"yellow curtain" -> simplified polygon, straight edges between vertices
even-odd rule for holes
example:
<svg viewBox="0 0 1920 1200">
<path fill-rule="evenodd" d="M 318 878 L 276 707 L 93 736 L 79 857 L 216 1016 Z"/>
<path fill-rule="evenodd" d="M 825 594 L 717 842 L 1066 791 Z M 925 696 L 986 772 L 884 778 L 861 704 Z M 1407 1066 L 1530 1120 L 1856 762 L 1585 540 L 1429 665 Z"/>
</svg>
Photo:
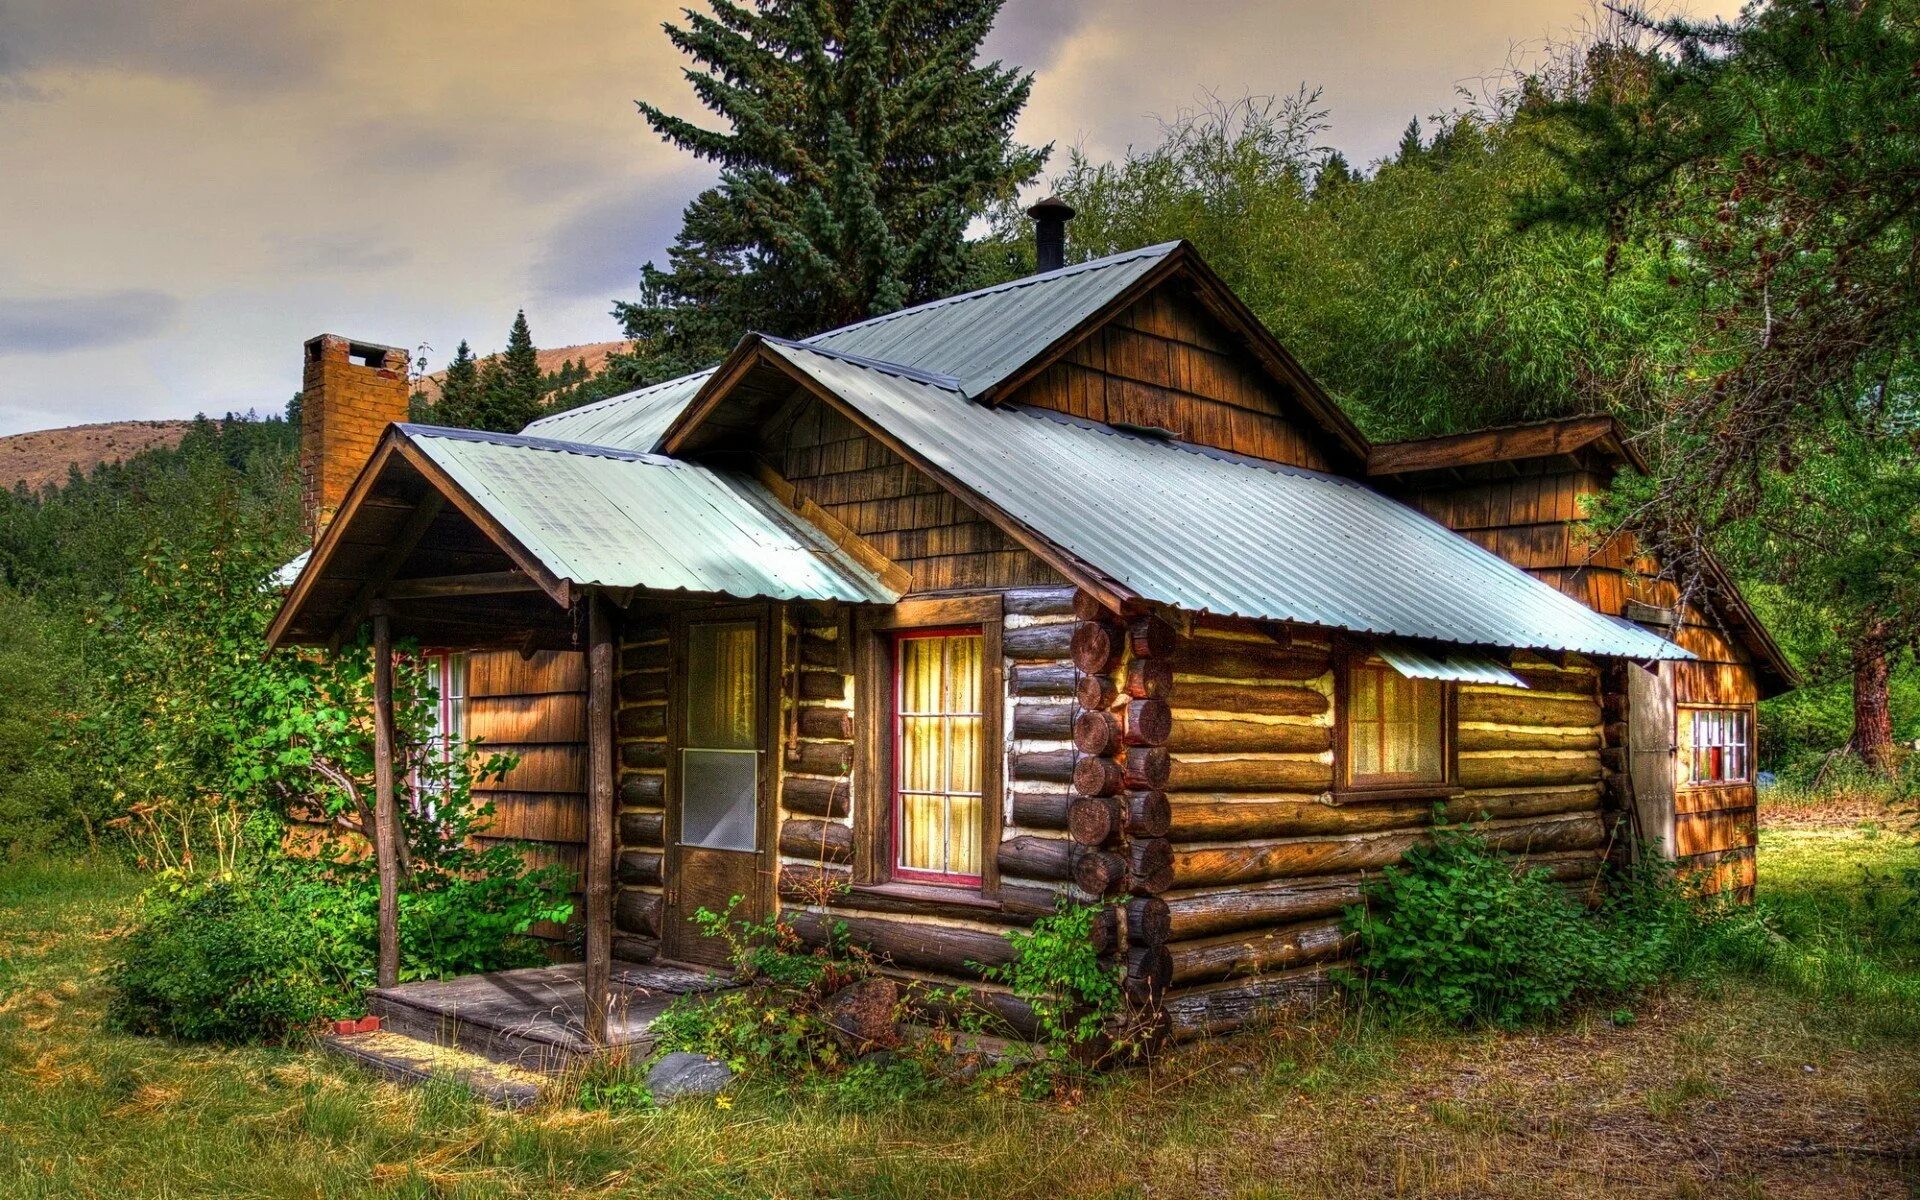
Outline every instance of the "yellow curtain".
<svg viewBox="0 0 1920 1200">
<path fill-rule="evenodd" d="M 752 623 L 696 623 L 689 629 L 687 696 L 688 704 L 687 745 L 707 749 L 757 749 L 756 690 L 757 627 Z"/>
<path fill-rule="evenodd" d="M 1349 690 L 1349 752 L 1351 777 L 1357 782 L 1436 782 L 1444 779 L 1444 685 L 1438 681 L 1409 678 L 1375 663 L 1353 667 Z"/>
<path fill-rule="evenodd" d="M 977 634 L 902 637 L 897 644 L 899 742 L 897 772 L 899 835 L 898 866 L 905 870 L 957 875 L 978 875 L 980 863 L 982 727 L 982 638 Z"/>
</svg>

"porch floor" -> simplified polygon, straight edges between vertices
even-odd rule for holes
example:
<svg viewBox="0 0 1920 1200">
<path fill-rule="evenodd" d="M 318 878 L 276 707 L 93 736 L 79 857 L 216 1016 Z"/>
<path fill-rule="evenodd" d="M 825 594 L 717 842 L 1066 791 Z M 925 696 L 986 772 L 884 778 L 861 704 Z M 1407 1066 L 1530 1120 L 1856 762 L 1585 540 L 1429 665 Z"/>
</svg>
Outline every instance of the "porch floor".
<svg viewBox="0 0 1920 1200">
<path fill-rule="evenodd" d="M 624 1051 L 631 1057 L 642 1057 L 652 1049 L 651 1022 L 681 995 L 719 990 L 734 986 L 729 979 L 696 967 L 616 961 L 612 964 L 613 1003 L 609 1013 L 607 1045 L 595 1048 L 584 1034 L 583 964 L 575 963 L 481 974 L 446 980 L 413 982 L 369 992 L 367 1011 L 382 1018 L 385 1030 L 439 1045 L 470 1051 L 497 1062 L 548 1072 L 561 1070 L 596 1053 Z"/>
</svg>

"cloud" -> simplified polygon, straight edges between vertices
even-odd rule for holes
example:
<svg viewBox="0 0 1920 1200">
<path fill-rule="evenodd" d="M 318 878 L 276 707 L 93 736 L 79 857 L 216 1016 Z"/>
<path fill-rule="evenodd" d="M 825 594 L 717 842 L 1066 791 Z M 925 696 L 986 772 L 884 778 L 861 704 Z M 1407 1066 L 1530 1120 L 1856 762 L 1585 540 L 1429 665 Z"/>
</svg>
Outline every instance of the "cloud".
<svg viewBox="0 0 1920 1200">
<path fill-rule="evenodd" d="M 96 350 L 137 341 L 170 327 L 182 307 L 177 297 L 153 290 L 131 289 L 90 295 L 47 296 L 27 298 L 0 298 L 0 356 L 31 354 L 57 354 L 77 350 Z"/>
<path fill-rule="evenodd" d="M 1014 0 L 1004 8 L 982 47 L 982 61 L 999 61 L 1031 71 L 1037 71 L 1051 65 L 1062 46 L 1093 17 L 1098 0 Z"/>
<path fill-rule="evenodd" d="M 330 232 L 298 233 L 276 231 L 266 235 L 265 244 L 272 268 L 307 274 L 346 274 L 387 271 L 406 265 L 414 255 L 411 250 L 375 233 Z"/>
<path fill-rule="evenodd" d="M 583 296 L 614 297 L 634 292 L 643 262 L 660 261 L 679 229 L 681 214 L 687 202 L 712 182 L 712 173 L 698 167 L 688 167 L 656 178 L 630 181 L 579 206 L 556 226 L 532 268 L 532 282 L 538 296 L 561 300 Z"/>
<path fill-rule="evenodd" d="M 147 0 L 7 0 L 0 8 L 0 75 L 47 69 L 133 71 L 191 78 L 213 86 L 251 92 L 271 90 L 306 81 L 321 71 L 326 54 L 352 45 L 357 31 L 321 22 L 320 5 L 262 3 L 257 0 L 195 0 L 191 3 L 160 4 Z M 377 38 L 377 26 L 360 31 Z"/>
</svg>

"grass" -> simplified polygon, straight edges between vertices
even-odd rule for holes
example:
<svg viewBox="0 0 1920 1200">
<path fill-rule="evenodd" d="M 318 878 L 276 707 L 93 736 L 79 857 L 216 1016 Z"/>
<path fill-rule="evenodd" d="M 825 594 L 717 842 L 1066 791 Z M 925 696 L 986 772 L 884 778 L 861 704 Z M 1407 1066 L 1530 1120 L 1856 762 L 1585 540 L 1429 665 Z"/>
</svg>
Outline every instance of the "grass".
<svg viewBox="0 0 1920 1200">
<path fill-rule="evenodd" d="M 1070 1103 L 1037 1105 L 1001 1093 L 951 1092 L 902 1104 L 751 1082 L 726 1107 L 700 1102 L 661 1113 L 584 1111 L 557 1101 L 518 1115 L 488 1110 L 452 1086 L 398 1089 L 304 1048 L 208 1050 L 103 1031 L 100 976 L 141 881 L 112 868 L 54 864 L 0 867 L 0 1195 L 29 1197 L 358 1196 L 940 1197 L 1391 1196 L 1920 1196 L 1920 939 L 1870 879 L 1920 862 L 1907 841 L 1876 829 L 1772 827 L 1762 833 L 1760 906 L 1765 947 L 1731 975 L 1646 999 L 1624 1023 L 1585 1013 L 1558 1027 L 1513 1033 L 1390 1031 L 1342 1011 L 1174 1052 L 1152 1069 L 1113 1077 Z"/>
</svg>

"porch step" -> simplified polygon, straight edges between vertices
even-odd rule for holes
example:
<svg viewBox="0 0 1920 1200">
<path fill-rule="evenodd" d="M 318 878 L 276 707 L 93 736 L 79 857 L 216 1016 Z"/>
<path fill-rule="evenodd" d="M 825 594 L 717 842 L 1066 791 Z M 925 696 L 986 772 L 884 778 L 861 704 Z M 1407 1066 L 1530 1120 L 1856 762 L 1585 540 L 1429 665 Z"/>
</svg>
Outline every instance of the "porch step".
<svg viewBox="0 0 1920 1200">
<path fill-rule="evenodd" d="M 438 1078 L 454 1080 L 488 1102 L 507 1108 L 529 1107 L 538 1100 L 547 1077 L 528 1070 L 497 1063 L 468 1052 L 434 1044 L 383 1029 L 375 1032 L 325 1036 L 321 1041 L 324 1051 L 349 1058 L 398 1083 L 414 1085 Z"/>
<path fill-rule="evenodd" d="M 614 993 L 606 1046 L 594 1047 L 584 1036 L 584 995 L 579 964 L 488 973 L 449 980 L 413 982 L 368 993 L 368 1012 L 381 1017 L 387 1030 L 428 1043 L 463 1050 L 500 1064 L 555 1075 L 598 1053 L 618 1052 L 638 1061 L 652 1052 L 651 1022 L 679 996 L 731 987 L 730 981 L 706 971 L 669 965 L 615 962 L 611 975 Z"/>
</svg>

